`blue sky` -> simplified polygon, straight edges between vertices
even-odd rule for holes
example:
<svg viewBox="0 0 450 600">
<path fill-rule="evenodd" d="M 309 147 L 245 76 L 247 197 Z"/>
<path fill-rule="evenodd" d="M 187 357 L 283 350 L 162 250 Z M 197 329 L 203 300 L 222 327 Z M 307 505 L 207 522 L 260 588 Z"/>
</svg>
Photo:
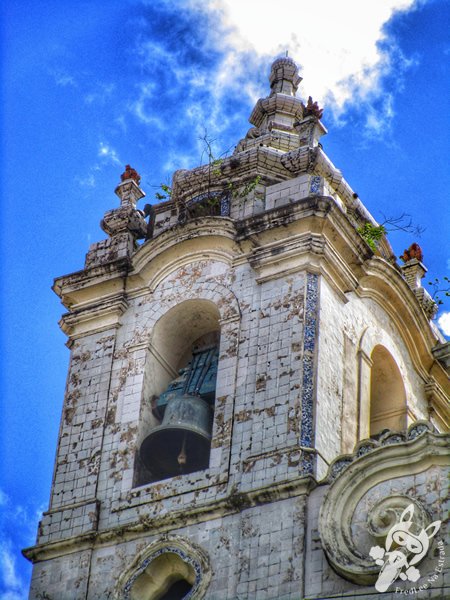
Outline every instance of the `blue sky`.
<svg viewBox="0 0 450 600">
<path fill-rule="evenodd" d="M 325 107 L 323 121 L 330 133 L 322 140 L 324 149 L 377 220 L 406 212 L 425 229 L 419 240 L 409 234 L 393 233 L 388 236 L 397 254 L 416 240 L 422 245 L 429 278 L 450 276 L 448 197 L 450 187 L 448 106 L 450 4 L 444 0 L 347 0 L 312 3 L 305 0 L 215 0 L 121 1 L 6 0 L 1 28 L 3 68 L 2 103 L 2 198 L 2 405 L 0 508 L 0 600 L 26 599 L 31 568 L 18 550 L 33 543 L 39 512 L 47 507 L 69 354 L 57 322 L 64 309 L 50 289 L 53 278 L 82 268 L 88 245 L 105 237 L 98 224 L 104 212 L 118 205 L 113 191 L 127 162 L 142 174 L 141 185 L 151 202 L 160 182 L 169 182 L 174 170 L 199 165 L 202 152 L 199 137 L 206 127 L 218 154 L 233 147 L 251 126 L 246 122 L 256 99 L 267 94 L 270 63 L 286 51 L 299 63 L 304 78 L 298 93 L 305 100 L 310 94 Z M 450 335 L 450 304 L 441 307 L 439 324 Z M 273 6 L 284 13 L 278 19 Z"/>
</svg>

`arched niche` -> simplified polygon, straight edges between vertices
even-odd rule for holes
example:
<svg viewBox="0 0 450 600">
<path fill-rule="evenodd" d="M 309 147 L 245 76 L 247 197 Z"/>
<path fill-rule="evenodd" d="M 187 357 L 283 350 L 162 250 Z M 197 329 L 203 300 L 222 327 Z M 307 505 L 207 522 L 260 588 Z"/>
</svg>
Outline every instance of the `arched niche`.
<svg viewBox="0 0 450 600">
<path fill-rule="evenodd" d="M 215 303 L 209 300 L 201 299 L 191 299 L 178 304 L 166 312 L 157 322 L 154 327 L 151 338 L 151 351 L 155 360 L 149 361 L 149 371 L 146 377 L 151 393 L 158 394 L 164 391 L 170 381 L 178 375 L 178 371 L 188 363 L 196 342 L 207 336 L 220 335 L 220 316 L 219 311 Z"/>
<path fill-rule="evenodd" d="M 398 430 L 405 430 L 407 425 L 406 396 L 404 382 L 396 362 L 388 350 L 383 345 L 376 345 L 373 350 L 370 357 L 372 362 L 370 381 L 370 436 L 376 435 L 385 429 Z"/>
<path fill-rule="evenodd" d="M 202 549 L 183 538 L 176 536 L 169 536 L 155 542 L 136 557 L 130 567 L 119 579 L 115 593 L 116 598 L 122 600 L 171 600 L 198 599 L 203 598 L 210 581 L 211 571 L 208 558 Z"/>
<path fill-rule="evenodd" d="M 141 414 L 138 448 L 142 447 L 152 430 L 164 424 L 164 412 L 160 410 L 159 401 L 169 385 L 173 386 L 184 377 L 183 370 L 196 361 L 203 350 L 210 353 L 208 360 L 217 361 L 220 339 L 220 314 L 216 304 L 209 300 L 198 298 L 183 301 L 166 311 L 155 324 L 151 335 L 149 352 L 144 379 L 143 404 Z M 152 472 L 145 463 L 145 457 L 149 455 L 144 453 L 144 461 L 138 450 L 135 465 L 134 485 L 141 485 L 173 476 L 173 472 L 168 474 Z M 189 459 L 179 474 L 192 472 L 208 468 L 210 442 L 201 445 L 200 458 L 196 458 L 195 465 L 189 471 Z M 211 425 L 214 408 L 215 395 L 214 382 L 212 388 L 206 396 L 201 396 L 207 403 L 211 411 L 211 420 L 207 423 Z M 178 431 L 167 438 L 168 448 L 179 443 L 177 437 L 182 437 L 182 432 Z M 186 392 L 191 394 L 192 390 Z"/>
</svg>

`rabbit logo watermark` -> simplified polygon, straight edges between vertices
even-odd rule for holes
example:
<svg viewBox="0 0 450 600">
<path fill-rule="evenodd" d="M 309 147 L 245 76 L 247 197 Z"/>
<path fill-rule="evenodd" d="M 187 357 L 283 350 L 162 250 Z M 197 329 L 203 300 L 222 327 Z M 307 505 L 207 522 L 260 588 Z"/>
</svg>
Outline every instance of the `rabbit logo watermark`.
<svg viewBox="0 0 450 600">
<path fill-rule="evenodd" d="M 381 568 L 375 587 L 378 592 L 385 592 L 398 579 L 415 583 L 420 579 L 421 573 L 416 566 L 428 552 L 430 541 L 437 533 L 441 525 L 441 521 L 435 521 L 426 528 L 417 530 L 412 520 L 415 505 L 411 504 L 402 512 L 399 522 L 393 525 L 389 531 L 385 541 L 385 547 L 377 546 L 372 547 L 369 554 Z M 441 555 L 441 543 L 443 553 L 443 542 L 439 542 L 439 550 Z M 426 589 L 430 586 L 425 584 L 421 588 Z M 401 589 L 397 587 L 396 591 L 402 593 Z"/>
</svg>

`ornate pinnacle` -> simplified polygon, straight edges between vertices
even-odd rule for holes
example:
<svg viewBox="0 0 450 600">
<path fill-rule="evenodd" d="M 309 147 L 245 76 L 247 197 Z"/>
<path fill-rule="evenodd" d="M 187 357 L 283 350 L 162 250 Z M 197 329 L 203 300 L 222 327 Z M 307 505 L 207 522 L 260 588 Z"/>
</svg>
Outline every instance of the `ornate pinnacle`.
<svg viewBox="0 0 450 600">
<path fill-rule="evenodd" d="M 124 181 L 128 179 L 132 179 L 133 180 L 139 185 L 141 180 L 141 177 L 137 171 L 129 165 L 127 165 L 126 164 L 124 173 L 122 173 L 121 177 L 121 181 Z"/>
<path fill-rule="evenodd" d="M 403 254 L 400 258 L 402 259 L 405 264 L 412 260 L 416 258 L 419 262 L 423 262 L 423 253 L 421 247 L 416 243 L 412 243 L 408 249 L 405 249 Z"/>
<path fill-rule="evenodd" d="M 274 61 L 271 68 L 271 72 L 269 78 L 271 89 L 271 95 L 278 93 L 295 96 L 298 86 L 302 79 L 298 74 L 298 68 L 294 61 L 289 57 L 283 57 Z"/>
<path fill-rule="evenodd" d="M 304 117 L 310 116 L 314 116 L 320 120 L 322 117 L 323 113 L 323 109 L 319 108 L 319 106 L 317 102 L 313 100 L 311 96 L 309 96 L 307 104 L 304 111 Z"/>
</svg>

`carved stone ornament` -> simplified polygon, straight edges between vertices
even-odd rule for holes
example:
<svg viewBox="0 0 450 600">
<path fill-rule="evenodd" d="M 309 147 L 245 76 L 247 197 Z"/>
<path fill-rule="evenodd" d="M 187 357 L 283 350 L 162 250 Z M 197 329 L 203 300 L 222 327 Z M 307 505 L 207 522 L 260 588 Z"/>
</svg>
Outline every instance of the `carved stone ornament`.
<svg viewBox="0 0 450 600">
<path fill-rule="evenodd" d="M 126 181 L 124 180 L 133 179 L 139 186 L 141 179 L 141 177 L 137 171 L 129 165 L 127 165 L 126 164 L 124 173 L 121 174 L 121 181 Z"/>
<path fill-rule="evenodd" d="M 403 254 L 400 258 L 406 263 L 413 259 L 417 259 L 419 262 L 423 262 L 423 253 L 421 248 L 418 243 L 414 243 L 409 246 L 409 249 L 405 249 Z"/>
<path fill-rule="evenodd" d="M 384 541 L 392 527 L 399 522 L 403 512 L 409 505 L 414 504 L 414 521 L 417 527 L 424 528 L 431 522 L 431 518 L 422 504 L 409 496 L 405 495 L 393 495 L 382 499 L 372 506 L 368 514 L 368 529 L 370 533 L 378 542 Z"/>
<path fill-rule="evenodd" d="M 313 100 L 311 96 L 309 96 L 306 107 L 305 106 L 304 113 L 304 117 L 309 116 L 313 116 L 317 118 L 317 119 L 321 119 L 323 115 L 323 108 L 320 108 L 317 102 Z"/>
<path fill-rule="evenodd" d="M 134 237 L 139 239 L 145 237 L 147 230 L 147 225 L 142 212 L 129 207 L 125 207 L 121 206 L 121 207 L 106 212 L 103 219 L 100 224 L 102 229 L 111 237 L 124 232 L 130 232 Z"/>
<path fill-rule="evenodd" d="M 310 171 L 315 163 L 316 155 L 316 149 L 304 146 L 282 155 L 280 160 L 283 167 L 292 173 L 296 174 Z"/>
<path fill-rule="evenodd" d="M 390 432 L 377 442 L 366 440 L 358 445 L 356 453 L 338 458 L 330 467 L 328 479 L 332 481 L 322 504 L 319 520 L 319 528 L 323 549 L 331 566 L 340 576 L 359 585 L 374 584 L 381 569 L 369 554 L 371 546 L 381 545 L 394 525 L 408 506 L 413 505 L 415 525 L 425 527 L 431 523 L 432 519 L 420 498 L 416 497 L 410 486 L 407 493 L 398 493 L 398 487 L 402 482 L 424 473 L 432 465 L 448 468 L 448 453 L 449 435 L 434 433 L 431 424 L 422 421 L 412 425 L 406 434 L 400 435 Z"/>
</svg>

